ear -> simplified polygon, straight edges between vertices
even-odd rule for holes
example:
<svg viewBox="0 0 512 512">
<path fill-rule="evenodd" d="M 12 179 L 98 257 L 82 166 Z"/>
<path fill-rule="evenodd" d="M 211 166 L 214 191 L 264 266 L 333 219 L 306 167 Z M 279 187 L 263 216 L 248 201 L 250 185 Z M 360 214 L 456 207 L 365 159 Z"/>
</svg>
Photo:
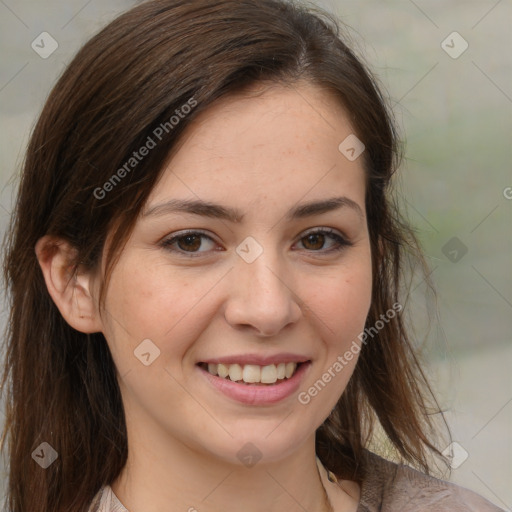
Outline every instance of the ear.
<svg viewBox="0 0 512 512">
<path fill-rule="evenodd" d="M 48 291 L 61 314 L 68 324 L 78 331 L 85 333 L 102 332 L 102 324 L 93 292 L 94 288 L 94 274 L 80 267 L 74 272 L 74 264 L 77 250 L 64 240 L 46 235 L 38 240 L 35 246 L 35 250 L 38 261 L 43 273 Z"/>
</svg>

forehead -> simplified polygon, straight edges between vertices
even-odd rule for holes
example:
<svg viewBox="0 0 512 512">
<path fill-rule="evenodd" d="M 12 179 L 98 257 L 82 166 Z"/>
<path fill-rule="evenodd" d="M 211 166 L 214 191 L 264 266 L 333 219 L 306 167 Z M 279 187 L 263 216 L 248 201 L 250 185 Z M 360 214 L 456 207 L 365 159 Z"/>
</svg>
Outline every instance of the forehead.
<svg viewBox="0 0 512 512">
<path fill-rule="evenodd" d="M 186 129 L 182 136 L 179 149 L 168 163 L 148 200 L 149 204 L 174 197 L 226 201 L 230 203 L 278 205 L 284 201 L 295 200 L 307 195 L 307 199 L 334 195 L 338 192 L 343 195 L 352 194 L 354 200 L 363 200 L 365 179 L 362 158 L 351 161 L 339 150 L 339 144 L 354 132 L 344 108 L 331 92 L 304 82 L 291 86 L 275 85 L 269 86 L 255 86 L 242 94 L 223 97 L 199 115 Z"/>
</svg>

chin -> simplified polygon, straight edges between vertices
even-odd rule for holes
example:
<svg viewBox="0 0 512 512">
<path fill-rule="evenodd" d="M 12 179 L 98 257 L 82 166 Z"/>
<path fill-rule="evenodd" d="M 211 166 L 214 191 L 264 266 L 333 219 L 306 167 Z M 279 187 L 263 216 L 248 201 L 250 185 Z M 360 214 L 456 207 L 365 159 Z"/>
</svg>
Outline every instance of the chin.
<svg viewBox="0 0 512 512">
<path fill-rule="evenodd" d="M 249 420 L 243 420 L 243 428 L 240 434 L 235 434 L 226 441 L 225 437 L 213 443 L 206 447 L 213 457 L 220 459 L 229 464 L 242 465 L 250 468 L 256 464 L 277 462 L 289 456 L 295 451 L 310 437 L 314 436 L 314 432 L 292 432 L 289 427 L 285 426 L 286 420 L 282 423 L 282 419 L 277 421 L 273 420 L 273 428 L 268 428 L 269 422 L 265 422 L 264 428 L 259 427 Z"/>
</svg>

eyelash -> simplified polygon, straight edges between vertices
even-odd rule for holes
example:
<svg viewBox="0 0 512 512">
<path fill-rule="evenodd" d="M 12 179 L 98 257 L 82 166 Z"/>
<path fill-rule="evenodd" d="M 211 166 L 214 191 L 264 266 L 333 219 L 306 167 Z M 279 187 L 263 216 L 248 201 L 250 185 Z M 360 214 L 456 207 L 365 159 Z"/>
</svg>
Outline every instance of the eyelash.
<svg viewBox="0 0 512 512">
<path fill-rule="evenodd" d="M 353 246 L 353 243 L 349 241 L 335 231 L 329 228 L 319 228 L 308 232 L 299 239 L 299 241 L 309 236 L 318 234 L 327 235 L 336 242 L 336 247 L 326 250 L 305 250 L 312 253 L 329 254 L 341 251 L 347 247 Z M 185 231 L 162 241 L 161 246 L 167 250 L 189 258 L 199 257 L 207 253 L 209 251 L 201 252 L 190 252 L 179 249 L 173 248 L 172 245 L 181 239 L 191 235 L 198 235 L 215 242 L 210 236 L 200 231 L 194 231 Z"/>
</svg>

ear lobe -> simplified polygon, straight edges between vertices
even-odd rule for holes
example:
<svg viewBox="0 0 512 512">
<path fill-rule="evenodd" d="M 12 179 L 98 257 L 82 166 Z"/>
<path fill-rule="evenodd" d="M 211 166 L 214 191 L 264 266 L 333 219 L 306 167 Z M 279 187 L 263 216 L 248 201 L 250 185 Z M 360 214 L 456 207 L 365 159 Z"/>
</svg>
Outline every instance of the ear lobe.
<svg viewBox="0 0 512 512">
<path fill-rule="evenodd" d="M 37 241 L 35 248 L 35 252 L 45 280 L 48 291 L 61 314 L 68 324 L 80 332 L 87 333 L 102 332 L 102 325 L 95 299 L 92 292 L 94 288 L 94 273 L 79 268 L 74 272 L 77 252 L 67 241 L 46 235 Z"/>
</svg>

